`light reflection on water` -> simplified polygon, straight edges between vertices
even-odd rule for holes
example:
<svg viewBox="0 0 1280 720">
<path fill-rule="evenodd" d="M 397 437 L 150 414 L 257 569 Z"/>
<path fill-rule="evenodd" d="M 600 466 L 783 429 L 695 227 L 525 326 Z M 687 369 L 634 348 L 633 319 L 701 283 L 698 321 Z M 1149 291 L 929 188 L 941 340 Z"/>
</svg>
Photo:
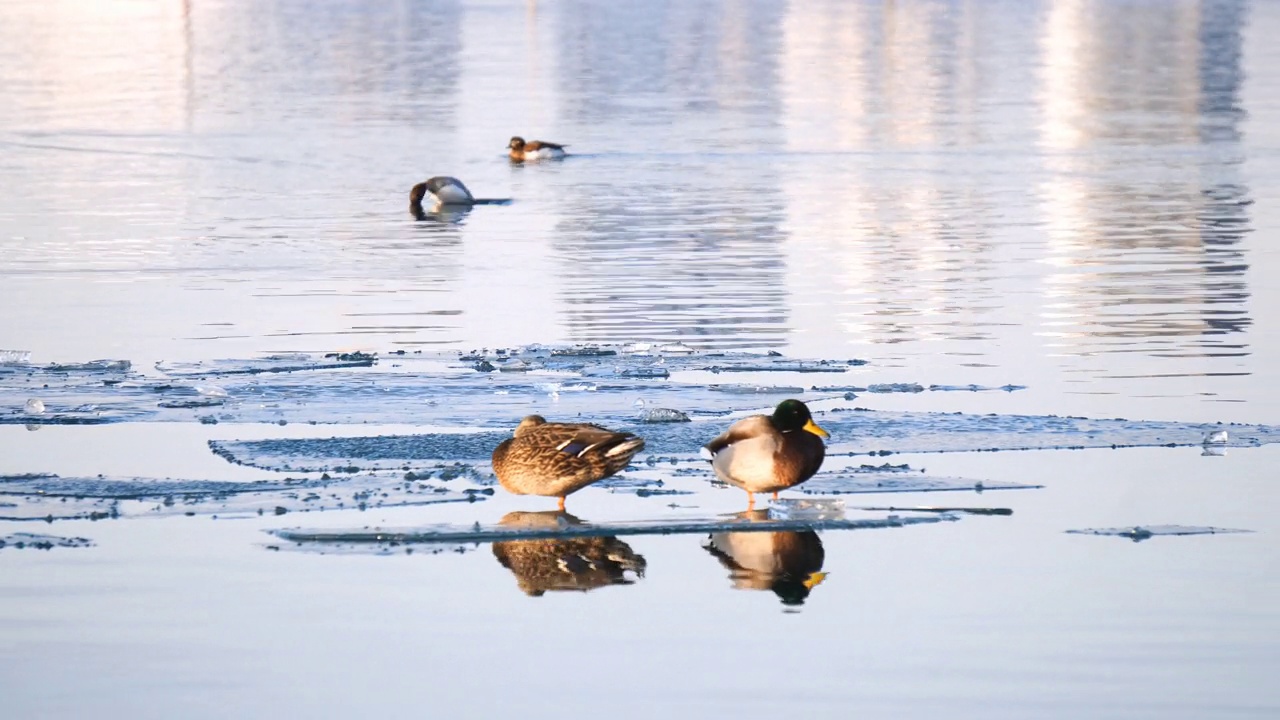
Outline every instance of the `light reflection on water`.
<svg viewBox="0 0 1280 720">
<path fill-rule="evenodd" d="M 1242 94 L 1245 6 L 1234 2 L 858 5 L 749 3 L 729 13 L 712 2 L 653 9 L 571 3 L 548 6 L 402 3 L 377 9 L 334 0 L 325 3 L 108 5 L 73 14 L 28 2 L 9 6 L 3 81 L 13 99 L 0 116 L 6 174 L 23 179 L 1 202 L 6 280 L 30 291 L 32 315 L 0 329 L 45 356 L 83 353 L 127 332 L 120 323 L 70 324 L 71 342 L 35 330 L 72 310 L 68 286 L 143 279 L 117 302 L 133 317 L 160 302 L 186 312 L 166 323 L 127 326 L 144 356 L 208 356 L 200 326 L 230 322 L 236 351 L 516 341 L 680 340 L 701 347 L 776 347 L 798 342 L 813 354 L 859 353 L 876 359 L 951 356 L 956 368 L 1000 366 L 1000 348 L 1016 343 L 1064 373 L 1099 381 L 1114 376 L 1247 374 L 1252 353 L 1248 237 L 1253 229 Z M 477 194 L 517 199 L 429 226 L 402 217 L 407 186 L 436 171 L 462 175 Z M 511 167 L 498 158 L 511 132 L 570 143 L 579 156 L 553 166 Z M 444 311 L 461 313 L 450 326 L 412 326 L 395 318 Z M 504 291 L 516 291 L 535 316 L 505 319 Z"/>
</svg>

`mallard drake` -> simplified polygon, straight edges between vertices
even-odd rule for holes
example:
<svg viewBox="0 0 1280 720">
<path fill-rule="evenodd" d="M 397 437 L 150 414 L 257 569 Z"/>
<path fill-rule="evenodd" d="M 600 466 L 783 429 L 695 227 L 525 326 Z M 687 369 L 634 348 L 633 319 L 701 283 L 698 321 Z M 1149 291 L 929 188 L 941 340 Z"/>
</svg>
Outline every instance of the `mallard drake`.
<svg viewBox="0 0 1280 720">
<path fill-rule="evenodd" d="M 614 474 L 627 466 L 633 456 L 644 447 L 644 440 L 634 434 L 614 432 L 591 424 L 550 423 L 538 415 L 531 415 L 524 418 L 515 429 L 514 436 L 500 443 L 492 454 L 492 464 L 502 486 L 510 492 L 559 497 L 559 509 L 563 510 L 566 496 L 590 484 Z"/>
<path fill-rule="evenodd" d="M 536 540 L 518 540 L 494 542 L 492 550 L 499 562 L 516 576 L 519 588 L 527 595 L 537 597 L 548 591 L 587 591 L 604 586 L 634 584 L 627 572 L 642 578 L 647 564 L 644 557 L 635 553 L 628 544 L 611 536 Z M 502 518 L 500 525 L 518 527 L 548 527 L 581 525 L 582 521 L 567 512 L 511 512 Z"/>
<path fill-rule="evenodd" d="M 776 500 L 777 491 L 795 486 L 812 477 L 822 464 L 825 454 L 823 439 L 830 435 L 814 422 L 809 409 L 801 400 L 787 399 L 778 404 L 772 415 L 754 415 L 735 422 L 728 430 L 705 445 L 704 449 L 709 452 L 713 470 L 720 480 L 746 490 L 749 496 L 749 509 L 754 507 L 754 492 L 773 492 Z"/>
<path fill-rule="evenodd" d="M 771 590 L 787 605 L 801 605 L 812 590 L 826 578 L 826 573 L 820 572 L 825 558 L 824 548 L 818 534 L 811 530 L 801 531 L 757 532 L 725 532 L 712 534 L 704 546 L 729 572 L 735 589 Z M 768 510 L 751 510 L 736 515 L 749 521 L 769 520 Z"/>
<path fill-rule="evenodd" d="M 566 154 L 564 150 L 565 145 L 543 141 L 526 141 L 519 136 L 511 137 L 508 147 L 511 160 L 517 162 L 547 159 L 556 159 L 563 158 Z"/>
</svg>

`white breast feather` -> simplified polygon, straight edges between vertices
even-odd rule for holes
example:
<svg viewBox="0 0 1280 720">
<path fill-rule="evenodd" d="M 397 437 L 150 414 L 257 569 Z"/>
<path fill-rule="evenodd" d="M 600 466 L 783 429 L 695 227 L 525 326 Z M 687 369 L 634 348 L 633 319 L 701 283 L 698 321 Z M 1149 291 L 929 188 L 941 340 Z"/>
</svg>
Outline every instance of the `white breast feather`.
<svg viewBox="0 0 1280 720">
<path fill-rule="evenodd" d="M 524 151 L 525 160 L 553 159 L 563 157 L 565 153 L 562 149 L 548 148 L 543 148 L 533 151 Z"/>
<path fill-rule="evenodd" d="M 739 487 L 756 492 L 776 485 L 773 458 L 777 448 L 777 444 L 772 437 L 764 436 L 739 441 L 727 446 L 715 455 L 712 464 L 717 476 L 724 481 Z"/>
<path fill-rule="evenodd" d="M 437 190 L 434 194 L 438 204 L 472 204 L 472 199 L 465 189 L 459 187 L 454 185 L 445 185 Z"/>
</svg>

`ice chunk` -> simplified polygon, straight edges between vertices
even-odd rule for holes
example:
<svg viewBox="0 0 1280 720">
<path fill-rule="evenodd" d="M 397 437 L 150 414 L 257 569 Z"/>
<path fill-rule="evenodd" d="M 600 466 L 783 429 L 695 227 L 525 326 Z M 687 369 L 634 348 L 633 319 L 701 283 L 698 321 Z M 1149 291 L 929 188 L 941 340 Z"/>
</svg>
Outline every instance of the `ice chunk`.
<svg viewBox="0 0 1280 720">
<path fill-rule="evenodd" d="M 28 364 L 30 360 L 31 351 L 4 350 L 0 350 L 0 365 L 11 365 Z"/>
<path fill-rule="evenodd" d="M 1202 444 L 1205 445 L 1224 445 L 1228 443 L 1229 437 L 1228 431 L 1224 430 L 1220 430 L 1216 431 L 1211 431 L 1205 434 Z"/>
<path fill-rule="evenodd" d="M 603 348 L 593 345 L 586 345 L 582 346 L 575 346 L 567 348 L 558 348 L 550 350 L 553 357 L 598 357 L 613 356 L 617 354 L 616 350 L 608 348 Z"/>
<path fill-rule="evenodd" d="M 1252 530 L 1201 526 L 1165 525 L 1150 525 L 1148 526 L 1132 526 L 1112 528 L 1073 529 L 1065 531 L 1069 534 L 1083 534 L 1124 537 L 1139 542 L 1158 535 L 1169 535 L 1173 536 L 1188 535 L 1250 533 Z"/>
<path fill-rule="evenodd" d="M 621 377 L 632 378 L 651 378 L 664 379 L 669 377 L 670 373 L 666 368 L 656 365 L 621 369 L 617 374 Z"/>
<path fill-rule="evenodd" d="M 76 548 L 89 547 L 94 544 L 92 540 L 81 537 L 65 537 L 52 535 L 31 533 L 15 533 L 7 536 L 0 536 L 0 548 L 27 549 L 39 549 L 46 550 L 54 548 Z"/>
<path fill-rule="evenodd" d="M 665 355 L 691 355 L 695 353 L 695 349 L 678 342 L 660 345 L 656 349 L 658 353 Z"/>
<path fill-rule="evenodd" d="M 794 395 L 804 393 L 803 387 L 787 386 L 763 386 L 741 385 L 710 385 L 708 389 L 719 392 L 738 395 L 763 394 L 781 394 Z"/>
<path fill-rule="evenodd" d="M 24 413 L 31 415 L 40 414 L 45 412 L 45 405 L 43 401 L 37 398 L 28 398 L 24 405 Z"/>
<path fill-rule="evenodd" d="M 842 499 L 831 498 L 784 498 L 772 502 L 768 509 L 769 517 L 773 519 L 812 520 L 838 519 L 844 517 L 845 505 Z"/>
<path fill-rule="evenodd" d="M 868 386 L 868 392 L 875 393 L 918 393 L 923 392 L 925 388 L 921 385 L 916 383 L 886 383 L 882 384 L 873 384 Z"/>
<path fill-rule="evenodd" d="M 653 408 L 641 412 L 639 418 L 640 422 L 651 423 L 690 422 L 690 417 L 682 411 L 669 408 Z"/>
</svg>

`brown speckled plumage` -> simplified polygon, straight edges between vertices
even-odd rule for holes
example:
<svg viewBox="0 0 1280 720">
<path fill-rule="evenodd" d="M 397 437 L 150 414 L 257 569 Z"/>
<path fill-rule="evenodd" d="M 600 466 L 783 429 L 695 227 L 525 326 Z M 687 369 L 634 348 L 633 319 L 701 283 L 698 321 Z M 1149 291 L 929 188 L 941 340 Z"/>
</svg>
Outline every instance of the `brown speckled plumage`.
<svg viewBox="0 0 1280 720">
<path fill-rule="evenodd" d="M 644 447 L 644 440 L 630 433 L 620 433 L 590 424 L 550 423 L 540 416 L 532 415 L 523 419 L 512 437 L 499 444 L 492 454 L 493 468 L 502 486 L 512 493 L 563 497 L 625 468 L 633 456 Z"/>
<path fill-rule="evenodd" d="M 529 596 L 540 596 L 549 591 L 587 591 L 604 586 L 631 584 L 635 581 L 627 576 L 628 572 L 642 578 L 647 564 L 644 557 L 635 553 L 628 544 L 612 536 L 598 537 L 506 541 L 493 543 L 493 553 L 500 563 L 514 574 L 521 590 Z M 574 516 L 563 512 L 511 512 L 500 521 L 501 525 L 524 527 L 552 527 L 558 524 L 577 525 L 582 522 Z"/>
</svg>

